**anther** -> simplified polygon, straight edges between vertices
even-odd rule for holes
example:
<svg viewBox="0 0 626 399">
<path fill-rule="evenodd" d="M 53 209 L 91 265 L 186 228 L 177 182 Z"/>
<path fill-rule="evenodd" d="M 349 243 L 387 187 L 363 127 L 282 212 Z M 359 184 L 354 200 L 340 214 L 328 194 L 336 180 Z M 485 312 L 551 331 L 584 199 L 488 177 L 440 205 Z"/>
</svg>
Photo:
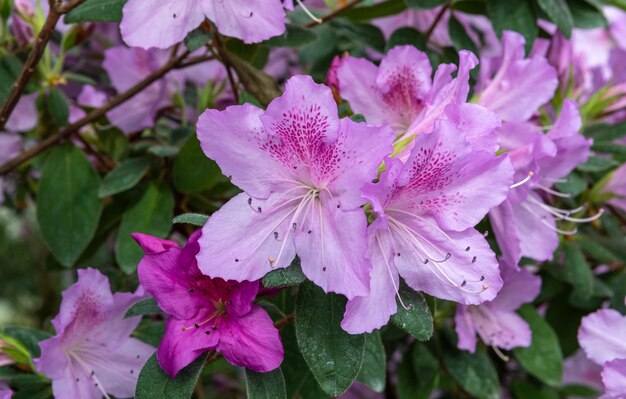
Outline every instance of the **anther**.
<svg viewBox="0 0 626 399">
<path fill-rule="evenodd" d="M 211 330 L 216 330 L 217 328 L 216 324 L 215 326 L 214 324 L 211 328 L 213 329 Z"/>
<path fill-rule="evenodd" d="M 430 259 L 426 258 L 423 263 L 426 264 L 430 261 L 428 260 Z"/>
<path fill-rule="evenodd" d="M 485 280 L 485 277 L 483 276 L 481 276 L 480 280 L 481 282 Z"/>
<path fill-rule="evenodd" d="M 327 269 L 328 268 L 324 267 L 321 269 L 325 272 Z"/>
<path fill-rule="evenodd" d="M 297 223 L 294 222 L 292 225 L 293 230 L 295 231 L 297 227 Z"/>
<path fill-rule="evenodd" d="M 190 293 L 192 293 L 196 290 L 193 288 L 189 288 L 188 291 Z"/>
<path fill-rule="evenodd" d="M 262 209 L 263 208 L 259 207 L 257 208 L 258 212 L 262 212 Z"/>
<path fill-rule="evenodd" d="M 477 259 L 477 258 L 475 255 L 472 259 L 471 263 L 475 263 Z"/>
<path fill-rule="evenodd" d="M 271 267 L 273 267 L 275 262 L 276 262 L 276 259 L 275 258 L 270 256 L 268 259 L 269 262 Z"/>
<path fill-rule="evenodd" d="M 211 331 L 210 330 L 206 330 L 205 333 L 206 335 L 210 335 L 211 333 Z"/>
<path fill-rule="evenodd" d="M 200 325 L 198 323 L 194 323 L 194 326 L 196 329 L 199 328 Z"/>
<path fill-rule="evenodd" d="M 466 253 L 468 250 L 469 252 L 471 248 L 469 247 L 471 246 L 467 246 L 465 249 Z"/>
<path fill-rule="evenodd" d="M 130 371 L 130 374 L 133 374 L 134 372 L 134 371 L 132 368 Z"/>
<path fill-rule="evenodd" d="M 465 280 L 464 279 L 460 286 L 463 287 L 467 284 L 467 281 Z"/>
<path fill-rule="evenodd" d="M 511 185 L 510 187 L 511 189 L 514 188 L 518 187 L 526 183 L 534 176 L 534 172 L 530 171 L 529 170 L 527 177 L 520 181 Z"/>
<path fill-rule="evenodd" d="M 398 252 L 397 255 L 399 258 L 401 255 L 401 253 Z"/>
<path fill-rule="evenodd" d="M 312 232 L 312 230 L 308 230 L 308 232 L 306 233 L 311 234 Z"/>
<path fill-rule="evenodd" d="M 239 262 L 239 259 L 237 258 L 235 258 L 235 262 Z"/>
<path fill-rule="evenodd" d="M 274 233 L 274 237 L 277 241 L 279 235 L 278 232 L 275 231 Z"/>
<path fill-rule="evenodd" d="M 248 205 L 251 205 L 252 203 L 252 198 L 250 198 L 252 197 L 248 198 Z"/>
</svg>

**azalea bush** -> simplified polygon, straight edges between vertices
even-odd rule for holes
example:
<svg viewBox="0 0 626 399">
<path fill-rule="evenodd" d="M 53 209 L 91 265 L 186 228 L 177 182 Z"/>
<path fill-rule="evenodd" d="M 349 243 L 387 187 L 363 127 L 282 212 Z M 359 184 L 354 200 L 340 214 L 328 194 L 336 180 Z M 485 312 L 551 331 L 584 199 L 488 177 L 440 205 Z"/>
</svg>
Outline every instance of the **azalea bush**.
<svg viewBox="0 0 626 399">
<path fill-rule="evenodd" d="M 384 398 L 625 398 L 626 389 L 626 2 L 617 0 L 0 0 L 0 398 Z"/>
</svg>

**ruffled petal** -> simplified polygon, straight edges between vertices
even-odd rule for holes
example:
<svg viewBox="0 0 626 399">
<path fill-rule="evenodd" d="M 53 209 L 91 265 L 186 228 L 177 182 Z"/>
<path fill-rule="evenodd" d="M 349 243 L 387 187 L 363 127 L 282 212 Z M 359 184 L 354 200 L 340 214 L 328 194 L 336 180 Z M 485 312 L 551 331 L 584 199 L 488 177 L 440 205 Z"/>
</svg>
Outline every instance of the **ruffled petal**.
<svg viewBox="0 0 626 399">
<path fill-rule="evenodd" d="M 603 364 L 614 359 L 626 359 L 626 342 L 623 338 L 626 334 L 626 318 L 614 309 L 602 309 L 583 317 L 578 333 L 578 340 L 588 358 L 599 364 Z"/>
</svg>

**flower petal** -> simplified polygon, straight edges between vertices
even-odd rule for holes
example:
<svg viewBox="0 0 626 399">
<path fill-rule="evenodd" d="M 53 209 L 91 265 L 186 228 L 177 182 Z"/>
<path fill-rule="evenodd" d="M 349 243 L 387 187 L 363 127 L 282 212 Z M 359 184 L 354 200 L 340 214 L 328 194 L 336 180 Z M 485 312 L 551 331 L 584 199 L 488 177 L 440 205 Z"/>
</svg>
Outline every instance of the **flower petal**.
<svg viewBox="0 0 626 399">
<path fill-rule="evenodd" d="M 385 107 L 382 101 L 378 87 L 375 84 L 378 72 L 378 67 L 367 59 L 349 56 L 342 58 L 340 66 L 337 71 L 340 92 L 341 96 L 348 101 L 353 112 L 364 115 L 369 124 L 378 125 L 387 123 L 387 115 Z"/>
<path fill-rule="evenodd" d="M 526 347 L 530 346 L 532 339 L 532 333 L 527 322 L 516 313 L 512 311 L 502 311 L 495 309 L 488 305 L 485 309 L 481 309 L 482 312 L 490 312 L 489 316 L 476 320 L 477 330 L 484 343 L 488 345 L 493 345 L 508 350 L 518 347 Z M 497 319 L 497 324 L 492 321 Z"/>
<path fill-rule="evenodd" d="M 471 353 L 475 352 L 477 342 L 476 331 L 473 318 L 468 306 L 458 305 L 457 304 L 455 316 L 455 329 L 458 338 L 457 347 L 468 351 Z"/>
<path fill-rule="evenodd" d="M 279 367 L 284 357 L 284 351 L 278 330 L 265 310 L 257 306 L 253 306 L 252 311 L 242 318 L 226 318 L 220 326 L 223 330 L 220 335 L 220 339 L 217 349 L 232 364 L 245 367 L 257 372 L 269 372 Z"/>
<path fill-rule="evenodd" d="M 613 398 L 623 398 L 626 394 L 626 359 L 617 359 L 607 362 L 604 366 L 601 375 L 606 390 L 606 394 Z"/>
<path fill-rule="evenodd" d="M 141 47 L 147 49 L 152 47 L 167 48 L 182 41 L 188 33 L 200 25 L 206 16 L 199 12 L 201 0 L 183 0 L 154 2 L 146 0 L 128 0 L 123 9 L 123 16 L 120 26 L 122 37 L 127 44 L 132 47 Z"/>
<path fill-rule="evenodd" d="M 507 199 L 497 207 L 490 210 L 489 214 L 489 218 L 496 240 L 501 251 L 504 260 L 510 264 L 517 265 L 521 257 L 521 237 L 515 222 L 515 214 L 513 209 L 514 205 Z"/>
<path fill-rule="evenodd" d="M 509 225 L 515 224 L 519 233 L 522 255 L 540 261 L 548 261 L 553 258 L 553 254 L 557 247 L 559 238 L 556 230 L 556 224 L 553 216 L 546 210 L 542 208 L 535 202 L 530 202 L 531 200 L 543 203 L 542 199 L 532 191 L 528 196 L 528 200 L 518 205 L 513 207 L 513 218 L 508 221 Z"/>
<path fill-rule="evenodd" d="M 611 309 L 602 309 L 583 317 L 578 333 L 578 341 L 588 357 L 596 363 L 601 364 L 614 359 L 626 359 L 626 342 L 623 338 L 626 334 L 626 317 L 615 310 Z"/>
<path fill-rule="evenodd" d="M 510 265 L 505 262 L 501 261 L 500 264 L 501 275 L 504 283 L 503 287 L 494 300 L 490 302 L 490 306 L 495 309 L 512 312 L 516 310 L 524 304 L 532 302 L 539 294 L 541 287 L 541 278 L 531 273 L 527 270 L 523 268 L 519 268 L 515 265 Z"/>
<path fill-rule="evenodd" d="M 139 245 L 146 254 L 154 254 L 166 251 L 172 248 L 179 248 L 179 245 L 173 241 L 160 238 L 137 232 L 131 234 L 132 237 Z"/>
</svg>

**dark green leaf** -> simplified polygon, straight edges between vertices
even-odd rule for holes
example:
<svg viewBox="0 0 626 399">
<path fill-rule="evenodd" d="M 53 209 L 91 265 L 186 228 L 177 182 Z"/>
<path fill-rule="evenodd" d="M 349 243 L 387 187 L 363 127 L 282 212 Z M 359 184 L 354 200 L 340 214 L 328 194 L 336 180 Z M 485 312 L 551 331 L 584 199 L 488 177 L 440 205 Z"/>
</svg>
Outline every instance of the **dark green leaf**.
<svg viewBox="0 0 626 399">
<path fill-rule="evenodd" d="M 560 385 L 563 371 L 563 359 L 559 341 L 554 331 L 550 326 L 537 312 L 531 305 L 525 305 L 519 311 L 520 314 L 529 325 L 532 332 L 532 342 L 530 347 L 520 347 L 513 350 L 515 356 L 522 366 L 531 374 L 548 385 L 557 387 Z"/>
<path fill-rule="evenodd" d="M 12 55 L 8 55 L 0 58 L 0 105 L 4 104 L 16 80 L 20 73 L 23 66 L 22 62 L 16 57 Z"/>
<path fill-rule="evenodd" d="M 357 376 L 362 365 L 365 343 L 365 337 L 361 335 L 350 335 L 339 326 L 345 309 L 346 297 L 334 294 L 325 294 L 322 289 L 309 282 L 305 282 L 300 287 L 297 303 L 295 324 L 298 344 L 303 356 L 321 387 L 326 393 L 332 396 L 338 396 L 347 390 Z"/>
<path fill-rule="evenodd" d="M 557 26 L 563 35 L 569 39 L 573 25 L 573 19 L 566 0 L 538 0 L 539 6 L 546 14 Z"/>
<path fill-rule="evenodd" d="M 436 7 L 444 3 L 445 3 L 446 0 L 405 0 L 405 2 L 409 8 L 418 9 L 431 9 Z"/>
<path fill-rule="evenodd" d="M 266 45 L 273 47 L 279 47 L 298 48 L 313 42 L 317 39 L 317 35 L 311 30 L 290 24 L 286 24 L 286 31 L 283 35 L 272 38 L 263 43 Z"/>
<path fill-rule="evenodd" d="M 487 15 L 487 0 L 455 0 L 452 5 L 452 9 L 465 13 L 481 15 Z"/>
<path fill-rule="evenodd" d="M 132 238 L 131 233 L 137 232 L 162 237 L 166 236 L 170 232 L 174 201 L 174 197 L 169 187 L 162 183 L 161 184 L 150 182 L 138 201 L 126 212 L 122 218 L 117 237 L 115 249 L 116 253 L 116 259 L 123 271 L 130 275 L 135 271 L 139 261 L 143 256 L 143 252 Z"/>
<path fill-rule="evenodd" d="M 594 143 L 603 142 L 611 142 L 622 137 L 626 136 L 626 121 L 621 123 L 613 124 L 604 124 L 604 123 L 592 125 L 584 130 L 585 136 L 590 137 L 594 139 Z"/>
<path fill-rule="evenodd" d="M 404 356 L 398 370 L 398 395 L 399 399 L 429 399 L 438 381 L 439 361 L 424 344 L 415 343 L 410 351 L 405 352 Z"/>
<path fill-rule="evenodd" d="M 387 43 L 387 51 L 391 49 L 396 46 L 403 45 L 412 45 L 421 50 L 426 50 L 426 42 L 424 37 L 422 33 L 412 28 L 404 27 L 406 28 L 401 28 L 393 32 L 389 39 Z"/>
<path fill-rule="evenodd" d="M 360 23 L 355 23 L 345 20 L 335 20 L 331 22 L 332 26 L 337 28 L 338 32 L 346 36 L 352 40 L 366 47 L 369 47 L 379 52 L 384 52 L 385 46 L 385 39 L 381 30 L 377 27 L 373 25 Z"/>
<path fill-rule="evenodd" d="M 575 27 L 585 29 L 590 29 L 600 27 L 604 27 L 609 24 L 602 11 L 602 7 L 593 0 L 567 0 L 572 15 Z"/>
<path fill-rule="evenodd" d="M 593 293 L 593 275 L 590 267 L 585 258 L 583 253 L 576 243 L 569 241 L 564 246 L 565 260 L 567 273 L 569 282 L 573 285 L 575 290 L 582 300 L 586 300 L 590 298 Z"/>
<path fill-rule="evenodd" d="M 197 226 L 204 226 L 210 217 L 206 215 L 194 213 L 185 213 L 187 214 L 182 214 L 175 217 L 171 222 L 175 224 L 181 223 L 186 224 L 191 224 Z"/>
<path fill-rule="evenodd" d="M 63 126 L 67 123 L 69 116 L 69 105 L 68 100 L 64 93 L 57 88 L 53 87 L 49 91 L 47 99 L 47 107 L 48 111 L 51 116 L 54 123 L 58 126 Z"/>
<path fill-rule="evenodd" d="M 106 175 L 99 190 L 99 197 L 102 198 L 128 190 L 138 184 L 149 169 L 150 161 L 149 157 L 132 158 L 125 161 Z"/>
<path fill-rule="evenodd" d="M 453 14 L 450 18 L 448 28 L 450 37 L 454 46 L 457 51 L 464 50 L 468 50 L 474 53 L 474 54 L 478 54 L 478 49 L 476 45 L 468 35 L 464 27 Z"/>
<path fill-rule="evenodd" d="M 560 390 L 561 393 L 567 397 L 588 397 L 593 398 L 598 397 L 599 393 L 598 391 L 590 387 L 584 385 L 574 384 L 569 384 L 563 386 Z"/>
<path fill-rule="evenodd" d="M 122 18 L 122 9 L 126 1 L 127 0 L 87 0 L 87 1 L 75 9 L 71 11 L 65 16 L 64 21 L 67 24 L 83 22 L 119 22 Z"/>
<path fill-rule="evenodd" d="M 172 170 L 174 184 L 177 190 L 184 193 L 194 193 L 208 190 L 224 179 L 220 169 L 214 161 L 207 158 L 201 148 L 196 135 L 191 135 L 183 145 L 174 160 L 173 171 Z"/>
<path fill-rule="evenodd" d="M 135 399 L 160 399 L 191 398 L 192 394 L 197 381 L 202 371 L 206 355 L 201 355 L 192 363 L 180 371 L 174 379 L 170 378 L 161 368 L 156 359 L 156 354 L 153 354 L 144 366 L 139 375 L 136 390 Z"/>
<path fill-rule="evenodd" d="M 206 44 L 212 39 L 213 35 L 202 27 L 200 27 L 190 32 L 185 38 L 184 41 L 185 45 L 190 52 L 194 52 L 202 47 Z"/>
<path fill-rule="evenodd" d="M 136 316 L 140 316 L 152 314 L 157 314 L 161 312 L 155 299 L 153 298 L 149 298 L 136 303 L 128 309 L 125 315 L 125 318 Z"/>
<path fill-rule="evenodd" d="M 287 395 L 290 398 L 315 399 L 324 399 L 329 397 L 320 387 L 300 352 L 296 337 L 294 325 L 288 325 L 280 330 L 285 353 L 285 358 L 281 366 L 286 383 Z"/>
<path fill-rule="evenodd" d="M 607 170 L 615 167 L 620 165 L 620 163 L 610 158 L 607 158 L 595 156 L 591 156 L 586 162 L 582 164 L 577 166 L 577 169 L 584 172 L 599 172 Z"/>
<path fill-rule="evenodd" d="M 483 351 L 479 350 L 472 354 L 463 350 L 451 349 L 444 353 L 444 362 L 449 374 L 463 389 L 476 398 L 487 399 L 491 398 L 496 399 L 500 398 L 500 387 L 497 373 L 487 354 Z"/>
<path fill-rule="evenodd" d="M 564 182 L 557 182 L 556 187 L 560 192 L 570 194 L 575 197 L 583 192 L 587 187 L 587 182 L 577 173 L 574 172 L 569 174 Z"/>
<path fill-rule="evenodd" d="M 68 143 L 52 150 L 44 166 L 38 192 L 37 218 L 43 236 L 51 251 L 57 260 L 66 267 L 72 266 L 86 248 L 95 234 L 103 205 L 98 197 L 100 179 L 89 161 L 80 150 Z"/>
<path fill-rule="evenodd" d="M 402 0 L 390 0 L 367 6 L 355 7 L 345 12 L 341 15 L 354 21 L 368 21 L 374 19 L 398 14 L 406 9 L 406 3 Z"/>
<path fill-rule="evenodd" d="M 51 334 L 47 332 L 26 327 L 19 327 L 12 326 L 4 328 L 3 333 L 14 338 L 24 345 L 29 351 L 33 358 L 36 358 L 40 356 L 40 351 L 39 342 L 43 340 L 51 337 Z"/>
<path fill-rule="evenodd" d="M 267 274 L 262 281 L 264 286 L 268 288 L 281 287 L 297 285 L 305 281 L 306 277 L 302 271 L 299 258 L 296 258 L 289 267 L 275 270 Z"/>
<path fill-rule="evenodd" d="M 402 282 L 400 289 L 399 294 L 405 304 L 410 310 L 405 309 L 397 299 L 397 313 L 391 317 L 391 322 L 395 325 L 413 336 L 420 341 L 425 341 L 431 338 L 433 331 L 433 320 L 428 306 L 424 297 L 421 293 L 415 291 Z"/>
<path fill-rule="evenodd" d="M 258 373 L 247 369 L 245 370 L 246 378 L 246 393 L 248 399 L 286 399 L 286 395 L 285 380 L 282 372 L 280 368 L 267 373 Z"/>
<path fill-rule="evenodd" d="M 504 30 L 512 30 L 520 33 L 525 38 L 526 44 L 526 51 L 528 52 L 532 46 L 538 31 L 536 23 L 537 18 L 531 4 L 530 0 L 520 0 L 516 1 L 513 7 L 510 0 L 490 0 L 487 5 L 488 15 L 496 32 L 500 37 Z"/>
<path fill-rule="evenodd" d="M 385 349 L 383 345 L 379 331 L 375 331 L 370 334 L 365 334 L 366 340 L 362 367 L 356 379 L 377 392 L 383 392 L 385 388 L 386 376 L 386 358 Z"/>
</svg>

